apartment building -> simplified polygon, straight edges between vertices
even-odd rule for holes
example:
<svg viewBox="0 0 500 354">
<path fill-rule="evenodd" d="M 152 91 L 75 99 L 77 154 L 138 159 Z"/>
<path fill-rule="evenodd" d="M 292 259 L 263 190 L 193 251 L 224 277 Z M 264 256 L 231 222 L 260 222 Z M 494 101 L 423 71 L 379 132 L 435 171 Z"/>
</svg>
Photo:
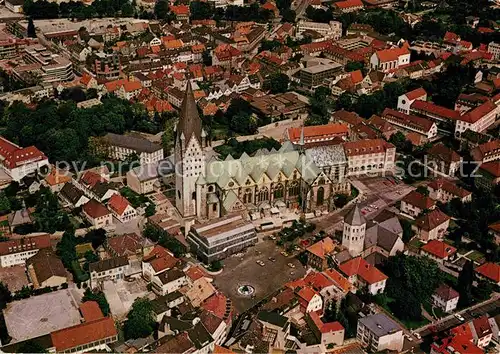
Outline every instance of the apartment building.
<svg viewBox="0 0 500 354">
<path fill-rule="evenodd" d="M 25 81 L 26 77 L 26 74 L 33 74 L 32 71 L 41 76 L 40 78 L 42 82 L 49 82 L 70 81 L 74 79 L 73 67 L 71 61 L 66 58 L 56 54 L 51 53 L 47 48 L 37 43 L 36 45 L 26 46 L 24 50 L 23 57 L 28 64 L 29 65 L 22 65 L 14 69 L 13 72 L 19 79 Z"/>
<path fill-rule="evenodd" d="M 18 182 L 26 176 L 34 173 L 44 166 L 48 166 L 49 164 L 48 158 L 39 150 L 34 146 L 23 148 L 0 136 L 0 163 L 3 169 L 12 179 L 14 181 Z"/>
<path fill-rule="evenodd" d="M 327 59 L 316 58 L 311 60 L 306 61 L 305 67 L 301 69 L 299 75 L 300 79 L 300 83 L 304 86 L 312 89 L 322 84 L 324 80 L 334 78 L 342 69 L 342 65 L 331 60 Z"/>
<path fill-rule="evenodd" d="M 395 163 L 395 157 L 396 149 L 394 145 L 382 139 L 370 139 L 366 140 L 361 140 L 354 142 L 347 142 L 343 144 L 345 154 L 347 158 L 348 175 L 357 175 L 367 173 L 377 173 L 390 172 L 394 171 Z"/>
<path fill-rule="evenodd" d="M 314 22 L 301 20 L 297 23 L 296 34 L 299 35 L 306 31 L 315 31 L 321 35 L 325 38 L 339 40 L 342 36 L 342 23 L 337 21 L 331 21 L 327 23 Z"/>
<path fill-rule="evenodd" d="M 37 42 L 36 39 L 31 39 L 27 38 L 23 39 L 14 38 L 10 38 L 6 40 L 0 41 L 0 59 L 7 59 L 19 57 L 24 53 L 24 50 L 27 46 L 35 44 Z"/>
<path fill-rule="evenodd" d="M 403 129 L 404 130 L 410 132 L 415 132 L 422 135 L 427 139 L 434 139 L 437 135 L 438 129 L 436 124 L 432 121 L 428 119 L 408 114 L 388 108 L 386 108 L 382 114 L 382 118 L 388 122 Z"/>
<path fill-rule="evenodd" d="M 104 138 L 104 142 L 108 150 L 108 156 L 113 159 L 125 161 L 131 154 L 137 154 L 141 165 L 156 162 L 158 162 L 164 158 L 162 146 L 151 142 L 148 140 L 141 137 L 130 136 L 108 133 Z"/>
<path fill-rule="evenodd" d="M 492 141 L 481 144 L 474 148 L 471 152 L 474 161 L 478 163 L 483 163 L 500 160 L 500 140 L 497 139 Z"/>
<path fill-rule="evenodd" d="M 90 280 L 90 284 L 92 288 L 107 280 L 117 281 L 116 280 L 124 279 L 126 272 L 129 267 L 129 262 L 127 256 L 118 257 L 110 258 L 89 264 Z"/>
<path fill-rule="evenodd" d="M 46 234 L 38 236 L 28 237 L 17 239 L 12 239 L 8 241 L 0 242 L 0 267 L 8 267 L 16 265 L 25 264 L 26 260 L 38 253 L 40 249 L 51 248 L 50 235 Z"/>
<path fill-rule="evenodd" d="M 487 51 L 493 55 L 493 59 L 496 60 L 500 60 L 500 43 L 492 42 L 491 41 L 488 45 L 488 47 Z"/>
<path fill-rule="evenodd" d="M 491 101 L 486 101 L 486 102 L 466 113 L 458 117 L 456 121 L 455 130 L 455 136 L 458 137 L 464 132 L 468 129 L 475 132 L 482 132 L 486 130 L 495 123 L 496 118 L 498 113 L 498 109 L 496 105 Z"/>
<path fill-rule="evenodd" d="M 97 79 L 114 80 L 119 79 L 122 73 L 122 68 L 119 56 L 117 54 L 113 54 L 97 53 L 97 58 L 94 63 L 94 69 Z"/>
<path fill-rule="evenodd" d="M 393 320 L 384 313 L 378 313 L 358 319 L 357 330 L 357 334 L 356 338 L 361 342 L 364 347 L 373 352 L 378 352 L 386 350 L 400 352 L 402 351 L 404 339 L 403 334 L 403 329 Z"/>
<path fill-rule="evenodd" d="M 206 263 L 225 258 L 246 248 L 257 243 L 257 235 L 254 227 L 252 223 L 246 220 L 239 214 L 229 214 L 221 218 L 202 224 L 196 224 L 192 226 L 186 240 L 190 245 L 192 251 L 195 253 Z"/>
</svg>

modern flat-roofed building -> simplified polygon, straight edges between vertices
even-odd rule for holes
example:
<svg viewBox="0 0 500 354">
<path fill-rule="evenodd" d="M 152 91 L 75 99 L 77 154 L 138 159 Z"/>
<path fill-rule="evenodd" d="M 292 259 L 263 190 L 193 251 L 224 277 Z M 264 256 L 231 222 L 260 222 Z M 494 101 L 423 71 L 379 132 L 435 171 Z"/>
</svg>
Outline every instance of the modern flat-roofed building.
<svg viewBox="0 0 500 354">
<path fill-rule="evenodd" d="M 297 24 L 297 30 L 296 32 L 298 36 L 305 31 L 310 30 L 314 31 L 320 34 L 326 38 L 331 38 L 337 40 L 341 38 L 342 34 L 342 23 L 338 21 L 331 21 L 327 23 L 314 22 L 301 20 Z"/>
<path fill-rule="evenodd" d="M 109 133 L 104 137 L 104 141 L 108 148 L 109 157 L 118 160 L 124 160 L 132 154 L 138 154 L 140 161 L 140 165 L 154 162 L 158 162 L 164 158 L 163 150 L 162 146 L 151 142 L 146 139 L 133 136 L 120 135 L 111 133 Z"/>
<path fill-rule="evenodd" d="M 191 248 L 204 262 L 208 263 L 225 258 L 232 254 L 236 253 L 247 247 L 257 243 L 257 235 L 254 227 L 252 223 L 244 219 L 241 215 L 236 213 L 209 222 L 204 224 L 196 224 L 192 226 L 187 238 Z"/>
<path fill-rule="evenodd" d="M 307 61 L 305 68 L 301 69 L 300 74 L 300 81 L 302 85 L 309 88 L 313 88 L 318 86 L 322 84 L 325 79 L 329 79 L 334 77 L 342 70 L 342 65 L 338 63 L 328 59 L 313 58 L 315 59 Z"/>
<path fill-rule="evenodd" d="M 376 352 L 387 350 L 401 352 L 404 340 L 403 335 L 403 331 L 400 325 L 383 313 L 379 313 L 358 319 L 357 334 L 357 338 L 369 351 Z"/>
</svg>

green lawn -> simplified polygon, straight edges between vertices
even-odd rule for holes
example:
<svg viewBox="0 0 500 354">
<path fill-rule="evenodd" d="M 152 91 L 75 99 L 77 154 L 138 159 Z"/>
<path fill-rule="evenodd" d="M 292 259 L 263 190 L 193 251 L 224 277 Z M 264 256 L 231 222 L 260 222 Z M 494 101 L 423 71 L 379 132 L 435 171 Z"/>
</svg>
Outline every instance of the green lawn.
<svg viewBox="0 0 500 354">
<path fill-rule="evenodd" d="M 413 329 L 421 327 L 431 322 L 424 318 L 422 320 L 418 321 L 404 320 L 400 320 L 405 326 L 405 327 L 409 329 Z"/>
<path fill-rule="evenodd" d="M 416 237 L 412 239 L 409 243 L 409 245 L 416 248 L 420 248 L 424 243 L 420 241 L 421 240 Z"/>
<path fill-rule="evenodd" d="M 484 254 L 476 250 L 466 256 L 466 258 L 470 259 L 472 261 L 476 261 L 476 262 L 483 258 L 484 258 Z"/>
<path fill-rule="evenodd" d="M 120 194 L 126 198 L 131 204 L 134 208 L 141 207 L 139 206 L 143 206 L 147 203 L 150 202 L 149 198 L 148 198 L 133 191 L 129 188 L 125 187 L 120 190 Z"/>
</svg>

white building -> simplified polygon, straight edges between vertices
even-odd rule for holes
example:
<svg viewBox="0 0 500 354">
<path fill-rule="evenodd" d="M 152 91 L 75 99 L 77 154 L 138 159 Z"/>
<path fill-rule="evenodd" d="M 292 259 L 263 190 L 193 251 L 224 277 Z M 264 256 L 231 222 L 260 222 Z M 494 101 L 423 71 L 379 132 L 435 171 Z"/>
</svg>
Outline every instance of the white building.
<svg viewBox="0 0 500 354">
<path fill-rule="evenodd" d="M 410 52 L 406 43 L 402 47 L 398 47 L 390 49 L 384 49 L 376 52 L 371 56 L 370 61 L 371 68 L 375 70 L 388 71 L 399 68 L 400 66 L 405 65 L 410 63 Z"/>
<path fill-rule="evenodd" d="M 459 293 L 452 288 L 447 285 L 441 284 L 436 290 L 432 296 L 433 304 L 441 309 L 445 312 L 450 313 L 457 308 L 459 297 Z"/>
<path fill-rule="evenodd" d="M 186 276 L 184 272 L 176 268 L 173 268 L 154 276 L 152 280 L 153 290 L 157 295 L 162 296 L 173 292 L 180 289 L 182 287 L 187 284 L 187 280 Z"/>
<path fill-rule="evenodd" d="M 89 222 L 96 228 L 104 228 L 109 226 L 113 224 L 113 216 L 111 212 L 103 205 L 96 200 L 94 198 L 82 206 L 82 212 Z"/>
<path fill-rule="evenodd" d="M 133 154 L 137 154 L 141 165 L 156 162 L 164 159 L 163 146 L 153 143 L 146 139 L 133 136 L 118 135 L 109 132 L 104 138 L 104 142 L 108 151 L 109 157 L 118 160 L 125 160 Z"/>
<path fill-rule="evenodd" d="M 368 350 L 372 352 L 378 352 L 386 350 L 401 352 L 403 347 L 404 338 L 403 335 L 403 331 L 399 324 L 383 313 L 380 313 L 371 315 L 358 319 L 357 332 L 357 340 Z"/>
<path fill-rule="evenodd" d="M 34 173 L 44 166 L 49 166 L 48 158 L 39 150 L 34 146 L 23 148 L 15 144 L 0 136 L 0 162 L 4 170 L 14 181 L 18 182 L 26 176 Z"/>
<path fill-rule="evenodd" d="M 426 91 L 422 88 L 417 88 L 398 97 L 398 101 L 397 108 L 400 111 L 406 113 L 404 114 L 409 114 L 411 105 L 415 100 L 419 100 L 426 101 L 427 99 L 427 95 Z"/>
<path fill-rule="evenodd" d="M 363 251 L 364 247 L 364 241 L 366 230 L 366 220 L 359 209 L 357 203 L 345 217 L 344 220 L 344 225 L 342 241 L 342 245 L 346 247 L 352 257 L 356 257 L 360 255 Z"/>
<path fill-rule="evenodd" d="M 7 241 L 0 242 L 0 267 L 8 267 L 18 265 L 25 264 L 26 260 L 38 253 L 40 249 L 51 247 L 50 236 L 49 234 L 38 236 L 26 237 L 19 239 L 12 239 Z"/>
<path fill-rule="evenodd" d="M 368 140 L 361 140 L 353 142 L 347 142 L 343 144 L 345 154 L 347 158 L 348 171 L 348 175 L 354 175 L 374 173 L 393 172 L 395 165 L 395 157 L 396 149 L 394 145 L 382 139 L 370 139 Z"/>
<path fill-rule="evenodd" d="M 464 114 L 459 116 L 456 121 L 455 130 L 455 136 L 458 137 L 465 131 L 469 129 L 475 132 L 482 132 L 486 130 L 495 123 L 496 118 L 498 113 L 498 107 L 491 101 L 487 101 L 479 106 Z"/>
<path fill-rule="evenodd" d="M 342 23 L 337 21 L 331 21 L 327 23 L 314 22 L 301 20 L 297 24 L 297 28 L 296 33 L 299 37 L 306 30 L 314 31 L 320 34 L 325 38 L 339 40 L 342 36 Z"/>
<path fill-rule="evenodd" d="M 132 206 L 127 199 L 119 194 L 114 194 L 110 199 L 108 203 L 108 209 L 112 212 L 113 216 L 117 218 L 120 222 L 124 223 L 129 221 L 137 217 L 137 213 L 136 209 L 132 207 Z"/>
<path fill-rule="evenodd" d="M 116 280 L 124 279 L 126 273 L 129 268 L 129 262 L 127 256 L 122 256 L 120 257 L 110 258 L 89 264 L 90 280 L 90 284 L 92 288 L 103 282 L 107 280 L 117 281 Z"/>
<path fill-rule="evenodd" d="M 490 42 L 488 45 L 488 49 L 487 51 L 493 55 L 493 59 L 496 60 L 500 60 L 500 43 Z"/>
</svg>

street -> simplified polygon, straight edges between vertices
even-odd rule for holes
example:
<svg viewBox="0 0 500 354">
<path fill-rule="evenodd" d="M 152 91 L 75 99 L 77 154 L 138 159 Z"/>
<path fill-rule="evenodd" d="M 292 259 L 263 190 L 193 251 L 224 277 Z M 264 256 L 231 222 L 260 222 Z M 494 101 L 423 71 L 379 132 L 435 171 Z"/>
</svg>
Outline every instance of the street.
<svg viewBox="0 0 500 354">
<path fill-rule="evenodd" d="M 474 306 L 470 308 L 464 310 L 458 313 L 466 320 L 463 322 L 458 319 L 453 315 L 451 315 L 439 321 L 432 323 L 421 328 L 414 331 L 417 332 L 423 337 L 430 335 L 435 332 L 440 332 L 445 331 L 462 323 L 467 322 L 475 318 L 487 313 L 491 316 L 495 315 L 500 313 L 500 300 L 498 295 L 482 304 Z"/>
</svg>

